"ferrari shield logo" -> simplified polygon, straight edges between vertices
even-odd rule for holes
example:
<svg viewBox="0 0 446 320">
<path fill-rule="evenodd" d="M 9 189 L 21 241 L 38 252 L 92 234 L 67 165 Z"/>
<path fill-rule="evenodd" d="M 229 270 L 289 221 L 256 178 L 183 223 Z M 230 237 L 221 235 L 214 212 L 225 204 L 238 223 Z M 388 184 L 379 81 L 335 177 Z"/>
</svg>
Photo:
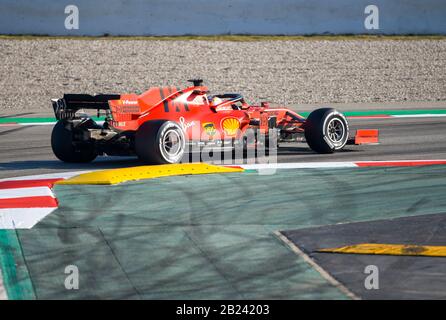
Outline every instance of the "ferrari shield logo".
<svg viewBox="0 0 446 320">
<path fill-rule="evenodd" d="M 216 129 L 214 123 L 208 122 L 202 124 L 203 128 L 207 135 L 211 137 L 215 135 L 216 133 Z"/>
</svg>

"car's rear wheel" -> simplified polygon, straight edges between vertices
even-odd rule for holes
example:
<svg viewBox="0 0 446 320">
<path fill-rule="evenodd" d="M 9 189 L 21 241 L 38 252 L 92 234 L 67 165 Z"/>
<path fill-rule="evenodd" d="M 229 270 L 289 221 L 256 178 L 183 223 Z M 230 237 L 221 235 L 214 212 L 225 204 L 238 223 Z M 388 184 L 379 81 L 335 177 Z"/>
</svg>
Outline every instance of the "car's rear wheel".
<svg viewBox="0 0 446 320">
<path fill-rule="evenodd" d="M 305 137 L 307 142 L 311 149 L 319 153 L 332 153 L 343 148 L 347 144 L 349 133 L 349 128 L 347 120 L 343 114 L 332 108 L 322 108 L 314 111 L 307 117 L 305 124 Z"/>
<path fill-rule="evenodd" d="M 97 156 L 93 144 L 88 142 L 77 144 L 74 143 L 74 134 L 72 126 L 67 122 L 62 120 L 57 122 L 53 129 L 51 137 L 51 144 L 53 152 L 57 158 L 65 162 L 78 163 L 85 163 L 93 161 Z"/>
<path fill-rule="evenodd" d="M 184 155 L 186 142 L 184 131 L 177 123 L 165 120 L 155 120 L 153 121 L 148 121 L 139 127 L 135 136 L 135 151 L 140 160 L 148 163 L 159 164 L 177 163 L 180 162 Z"/>
</svg>

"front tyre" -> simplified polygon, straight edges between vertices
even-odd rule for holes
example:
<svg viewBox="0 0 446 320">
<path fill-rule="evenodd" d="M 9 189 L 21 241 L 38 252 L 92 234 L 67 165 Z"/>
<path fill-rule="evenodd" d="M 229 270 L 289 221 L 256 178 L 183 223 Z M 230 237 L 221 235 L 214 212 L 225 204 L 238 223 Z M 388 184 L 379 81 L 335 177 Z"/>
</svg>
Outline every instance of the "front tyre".
<svg viewBox="0 0 446 320">
<path fill-rule="evenodd" d="M 322 108 L 311 112 L 305 122 L 305 137 L 308 144 L 311 149 L 319 153 L 332 153 L 343 148 L 347 143 L 349 135 L 349 128 L 347 120 L 343 114 L 332 108 Z"/>
<path fill-rule="evenodd" d="M 93 144 L 89 143 L 80 144 L 76 145 L 73 140 L 74 135 L 72 126 L 66 121 L 61 120 L 56 123 L 53 129 L 51 137 L 51 145 L 53 152 L 56 157 L 62 161 L 72 163 L 87 163 L 93 161 L 97 156 Z"/>
<path fill-rule="evenodd" d="M 156 120 L 152 121 L 148 121 L 139 127 L 135 136 L 135 151 L 139 159 L 147 163 L 160 164 L 179 163 L 184 156 L 186 141 L 183 129 L 175 122 L 164 120 Z"/>
</svg>

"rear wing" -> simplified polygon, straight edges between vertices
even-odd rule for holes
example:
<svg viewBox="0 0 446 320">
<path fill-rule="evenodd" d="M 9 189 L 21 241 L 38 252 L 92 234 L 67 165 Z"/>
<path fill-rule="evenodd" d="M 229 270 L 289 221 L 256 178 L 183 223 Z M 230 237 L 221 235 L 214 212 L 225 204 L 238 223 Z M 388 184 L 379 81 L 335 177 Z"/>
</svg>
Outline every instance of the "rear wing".
<svg viewBox="0 0 446 320">
<path fill-rule="evenodd" d="M 75 118 L 76 112 L 80 109 L 107 110 L 109 110 L 108 100 L 120 100 L 120 94 L 101 94 L 97 95 L 79 94 L 64 94 L 63 98 L 51 100 L 55 115 L 58 120 L 67 119 L 71 119 Z"/>
</svg>

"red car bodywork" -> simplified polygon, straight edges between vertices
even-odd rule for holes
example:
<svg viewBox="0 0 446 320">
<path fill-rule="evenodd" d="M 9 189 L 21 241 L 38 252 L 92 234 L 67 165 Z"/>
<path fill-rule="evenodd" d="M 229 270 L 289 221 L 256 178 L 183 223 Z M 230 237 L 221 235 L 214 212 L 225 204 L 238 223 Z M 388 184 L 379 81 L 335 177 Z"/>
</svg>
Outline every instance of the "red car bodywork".
<svg viewBox="0 0 446 320">
<path fill-rule="evenodd" d="M 277 117 L 277 125 L 292 131 L 302 131 L 300 127 L 304 121 L 303 117 L 292 111 L 284 108 L 272 109 L 267 105 L 257 106 L 251 106 L 245 103 L 243 99 L 235 101 L 231 99 L 224 100 L 218 105 L 211 105 L 207 95 L 208 88 L 204 86 L 193 86 L 183 89 L 176 87 L 154 87 L 139 96 L 135 94 L 122 94 L 119 100 L 109 100 L 113 120 L 109 124 L 114 128 L 121 131 L 135 131 L 144 123 L 150 120 L 159 119 L 174 121 L 182 126 L 189 140 L 197 139 L 193 134 L 193 127 L 200 126 L 200 139 L 212 139 L 216 134 L 223 139 L 231 139 L 243 134 L 250 125 L 250 119 L 259 119 L 258 127 L 263 131 L 268 128 L 268 119 L 272 116 Z M 239 110 L 233 107 L 233 104 L 239 102 Z"/>
</svg>

